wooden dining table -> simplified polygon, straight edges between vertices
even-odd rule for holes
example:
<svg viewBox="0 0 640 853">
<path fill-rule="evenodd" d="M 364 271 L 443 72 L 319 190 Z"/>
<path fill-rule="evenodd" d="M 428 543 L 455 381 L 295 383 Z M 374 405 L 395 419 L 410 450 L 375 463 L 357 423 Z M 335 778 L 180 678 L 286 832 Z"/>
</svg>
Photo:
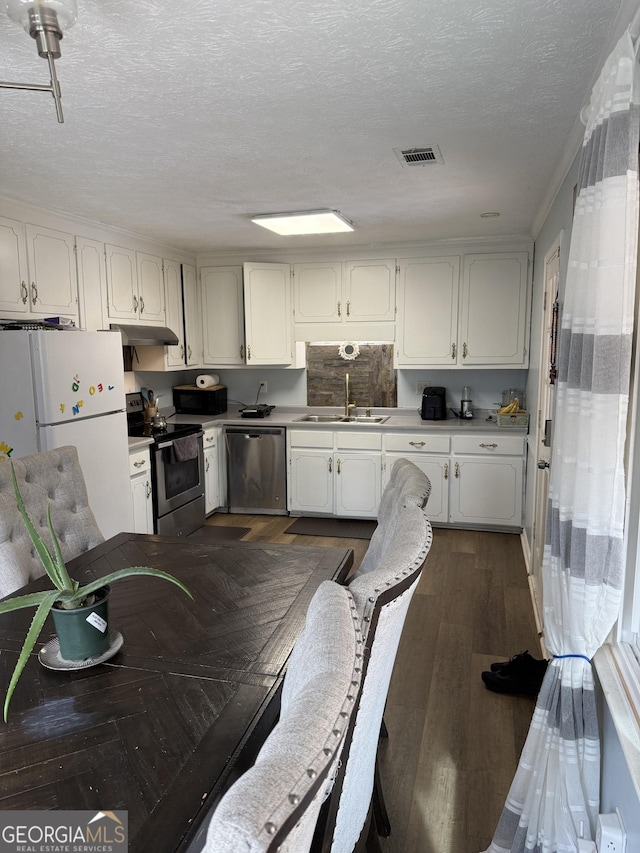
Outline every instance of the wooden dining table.
<svg viewBox="0 0 640 853">
<path fill-rule="evenodd" d="M 292 647 L 303 626 L 308 603 L 319 584 L 326 579 L 344 581 L 353 562 L 353 551 L 338 548 L 230 541 L 208 543 L 178 538 L 121 533 L 69 563 L 71 576 L 80 581 L 102 576 L 117 569 L 139 565 L 170 571 L 192 591 L 193 601 L 172 583 L 149 577 L 128 578 L 113 585 L 110 598 L 110 626 L 123 634 L 123 647 L 108 661 L 86 669 L 59 671 L 45 668 L 33 652 L 11 700 L 7 724 L 0 722 L 0 810 L 79 809 L 128 811 L 130 853 L 196 850 L 200 847 L 210 813 L 223 792 L 250 765 L 277 717 L 281 684 Z M 24 610 L 0 615 L 0 687 L 3 696 L 34 611 Z M 36 650 L 54 635 L 53 624 L 47 621 Z M 42 577 L 21 591 L 35 591 L 51 585 Z"/>
</svg>

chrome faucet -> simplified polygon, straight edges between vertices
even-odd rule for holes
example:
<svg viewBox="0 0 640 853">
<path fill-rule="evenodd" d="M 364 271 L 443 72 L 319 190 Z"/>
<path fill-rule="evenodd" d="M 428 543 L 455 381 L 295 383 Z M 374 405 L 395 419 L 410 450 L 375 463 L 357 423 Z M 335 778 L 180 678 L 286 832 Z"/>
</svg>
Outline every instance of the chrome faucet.
<svg viewBox="0 0 640 853">
<path fill-rule="evenodd" d="M 344 416 L 348 417 L 351 409 L 355 409 L 357 405 L 355 401 L 350 403 L 349 375 L 348 371 L 345 374 L 345 397 Z"/>
</svg>

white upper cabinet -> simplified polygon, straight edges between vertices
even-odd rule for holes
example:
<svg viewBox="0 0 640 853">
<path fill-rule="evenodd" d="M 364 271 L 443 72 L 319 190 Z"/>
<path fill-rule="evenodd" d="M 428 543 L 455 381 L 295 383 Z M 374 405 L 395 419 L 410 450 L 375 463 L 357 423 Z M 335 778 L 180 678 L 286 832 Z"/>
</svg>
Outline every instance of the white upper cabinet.
<svg viewBox="0 0 640 853">
<path fill-rule="evenodd" d="M 294 288 L 294 318 L 296 323 L 341 323 L 342 311 L 342 262 L 318 262 L 293 264 Z"/>
<path fill-rule="evenodd" d="M 344 302 L 343 315 L 345 323 L 362 322 L 393 322 L 395 318 L 395 295 L 396 259 L 377 260 L 349 261 L 344 263 Z"/>
<path fill-rule="evenodd" d="M 291 297 L 291 279 L 290 266 L 286 264 L 260 263 L 245 263 L 243 267 L 244 285 L 246 364 L 250 366 L 269 365 L 290 365 L 293 360 L 293 339 Z"/>
<path fill-rule="evenodd" d="M 407 366 L 436 365 L 458 368 L 477 366 L 500 368 L 526 367 L 528 363 L 528 340 L 529 328 L 528 305 L 529 280 L 527 252 L 500 252 L 494 253 L 407 259 L 400 262 L 395 364 L 399 367 Z"/>
<path fill-rule="evenodd" d="M 108 314 L 109 319 L 127 319 L 135 321 L 145 321 L 164 326 L 166 322 L 164 304 L 164 282 L 162 268 L 162 258 L 109 244 L 105 244 L 105 252 L 107 276 Z"/>
<path fill-rule="evenodd" d="M 76 237 L 76 251 L 80 305 L 80 327 L 89 331 L 95 331 L 103 329 L 103 308 L 106 298 L 106 274 L 104 260 L 104 244 L 87 238 Z"/>
<path fill-rule="evenodd" d="M 203 352 L 203 331 L 199 292 L 195 266 L 188 264 L 182 264 L 182 284 L 185 334 L 186 358 L 186 365 L 193 367 L 202 366 Z"/>
<path fill-rule="evenodd" d="M 0 309 L 3 313 L 16 314 L 26 314 L 30 311 L 26 246 L 24 230 L 24 224 L 16 220 L 0 217 Z"/>
<path fill-rule="evenodd" d="M 166 346 L 166 367 L 185 367 L 185 343 L 183 313 L 181 268 L 178 262 L 165 259 L 163 263 L 166 315 L 166 326 L 178 336 L 178 345 Z"/>
<path fill-rule="evenodd" d="M 164 302 L 164 292 L 163 259 L 158 257 L 140 252 L 136 252 L 138 279 L 138 295 L 139 319 L 165 325 L 166 320 Z"/>
<path fill-rule="evenodd" d="M 296 324 L 313 324 L 332 327 L 343 336 L 350 333 L 346 327 L 350 324 L 391 323 L 395 320 L 395 293 L 396 259 L 358 261 L 299 263 L 293 265 L 294 291 L 294 320 Z M 304 339 L 304 325 L 295 338 Z"/>
<path fill-rule="evenodd" d="M 77 275 L 75 255 L 75 239 L 73 235 L 43 227 L 26 224 L 27 262 L 30 275 L 30 285 L 31 313 L 44 316 L 61 315 L 78 319 L 78 298 Z"/>
<path fill-rule="evenodd" d="M 455 256 L 402 260 L 400 264 L 398 298 L 398 320 L 396 338 L 396 364 L 401 365 L 438 365 L 455 363 L 455 344 L 457 336 L 459 281 L 460 277 L 460 256 Z"/>
<path fill-rule="evenodd" d="M 460 337 L 462 364 L 500 365 L 523 367 L 528 365 L 527 279 L 528 275 L 528 256 L 526 252 L 466 255 L 464 259 L 460 320 Z"/>
<path fill-rule="evenodd" d="M 200 269 L 203 339 L 203 362 L 205 366 L 229 365 L 241 365 L 245 363 L 243 281 L 241 265 L 227 267 L 204 267 Z"/>
</svg>

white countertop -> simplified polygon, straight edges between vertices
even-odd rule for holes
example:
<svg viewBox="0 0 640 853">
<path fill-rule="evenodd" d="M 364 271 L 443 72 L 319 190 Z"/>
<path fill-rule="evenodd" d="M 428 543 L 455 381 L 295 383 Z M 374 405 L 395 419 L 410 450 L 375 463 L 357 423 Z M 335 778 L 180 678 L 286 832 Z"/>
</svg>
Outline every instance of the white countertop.
<svg viewBox="0 0 640 853">
<path fill-rule="evenodd" d="M 527 435 L 527 427 L 498 427 L 495 422 L 487 420 L 490 410 L 479 410 L 473 419 L 463 420 L 451 415 L 446 420 L 436 421 L 423 421 L 416 410 L 408 409 L 393 409 L 373 408 L 370 414 L 384 416 L 388 419 L 381 423 L 310 422 L 297 420 L 307 414 L 330 415 L 343 415 L 342 409 L 325 407 L 287 406 L 276 406 L 269 416 L 262 418 L 242 418 L 237 407 L 231 407 L 226 413 L 216 416 L 200 416 L 184 414 L 175 414 L 167 417 L 169 422 L 178 423 L 199 423 L 204 427 L 224 425 L 260 426 L 280 426 L 307 429 L 346 429 L 388 431 L 410 431 L 460 433 L 466 434 L 493 433 Z M 357 414 L 364 415 L 364 409 L 359 408 Z"/>
</svg>

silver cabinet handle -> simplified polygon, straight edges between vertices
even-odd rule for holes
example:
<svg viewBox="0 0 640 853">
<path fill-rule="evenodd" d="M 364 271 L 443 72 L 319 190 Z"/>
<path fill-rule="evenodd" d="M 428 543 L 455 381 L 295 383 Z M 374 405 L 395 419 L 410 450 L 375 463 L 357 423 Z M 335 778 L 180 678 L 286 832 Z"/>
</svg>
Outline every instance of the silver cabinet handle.
<svg viewBox="0 0 640 853">
<path fill-rule="evenodd" d="M 328 462 L 328 469 L 330 473 L 332 473 L 333 467 L 332 463 L 332 459 L 333 458 L 329 457 Z"/>
<path fill-rule="evenodd" d="M 192 350 L 190 346 L 191 345 L 187 345 L 188 357 L 189 360 L 191 360 L 192 356 Z"/>
<path fill-rule="evenodd" d="M 184 351 L 184 345 L 181 345 L 180 348 L 180 358 L 183 359 L 185 354 Z"/>
<path fill-rule="evenodd" d="M 146 495 L 147 499 L 151 496 L 152 492 L 152 489 L 150 484 L 148 480 L 146 483 Z"/>
<path fill-rule="evenodd" d="M 348 300 L 346 304 L 347 306 L 346 315 L 349 316 L 350 316 L 350 301 Z"/>
<path fill-rule="evenodd" d="M 145 464 L 144 460 L 139 460 L 141 461 L 137 461 L 133 462 L 134 467 L 141 467 Z"/>
<path fill-rule="evenodd" d="M 240 353 L 239 351 L 240 358 L 244 360 L 244 344 L 241 344 L 240 347 Z"/>
<path fill-rule="evenodd" d="M 210 465 L 208 455 L 205 460 L 205 471 L 209 472 Z"/>
<path fill-rule="evenodd" d="M 479 446 L 483 448 L 495 448 L 498 446 L 497 443 L 480 443 Z"/>
<path fill-rule="evenodd" d="M 336 463 L 336 468 L 337 474 L 340 474 L 341 472 L 341 462 L 339 458 Z"/>
<path fill-rule="evenodd" d="M 144 311 L 144 301 L 142 295 L 139 299 L 140 311 L 141 315 Z"/>
<path fill-rule="evenodd" d="M 421 447 L 425 446 L 425 442 L 423 441 L 409 441 L 409 444 L 414 447 Z"/>
<path fill-rule="evenodd" d="M 21 298 L 22 303 L 26 305 L 28 300 L 28 289 L 26 284 L 25 281 L 22 281 L 21 284 L 22 297 Z"/>
<path fill-rule="evenodd" d="M 462 352 L 463 358 L 466 358 L 468 354 L 468 350 L 466 342 L 464 342 L 463 345 L 463 350 Z"/>
<path fill-rule="evenodd" d="M 208 443 L 216 441 L 214 436 L 208 436 L 205 438 L 205 442 Z"/>
<path fill-rule="evenodd" d="M 136 313 L 138 312 L 138 300 L 136 296 L 134 294 L 133 299 L 133 312 Z"/>
<path fill-rule="evenodd" d="M 459 463 L 456 462 L 455 465 L 455 478 L 459 478 Z"/>
<path fill-rule="evenodd" d="M 38 292 L 36 284 L 33 280 L 31 284 L 32 294 L 32 304 L 34 304 L 35 305 L 38 299 Z"/>
<path fill-rule="evenodd" d="M 444 465 L 444 479 L 447 480 L 448 478 L 449 465 L 450 464 L 446 463 Z"/>
<path fill-rule="evenodd" d="M 250 345 L 247 345 L 247 361 L 250 361 L 251 359 L 251 349 Z"/>
<path fill-rule="evenodd" d="M 337 304 L 337 316 L 340 317 L 341 317 L 341 301 L 338 301 Z"/>
<path fill-rule="evenodd" d="M 451 356 L 452 360 L 455 360 L 456 356 L 456 345 L 454 341 L 451 346 Z"/>
</svg>

